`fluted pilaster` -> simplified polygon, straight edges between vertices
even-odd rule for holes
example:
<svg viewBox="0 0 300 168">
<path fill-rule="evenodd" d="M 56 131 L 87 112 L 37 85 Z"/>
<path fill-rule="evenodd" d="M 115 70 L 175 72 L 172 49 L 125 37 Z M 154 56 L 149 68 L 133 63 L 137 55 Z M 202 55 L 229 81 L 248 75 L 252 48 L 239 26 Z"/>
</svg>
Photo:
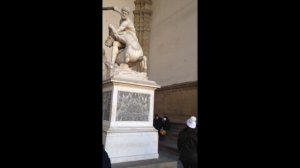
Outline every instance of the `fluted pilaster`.
<svg viewBox="0 0 300 168">
<path fill-rule="evenodd" d="M 150 41 L 150 25 L 152 12 L 151 8 L 152 2 L 151 0 L 135 0 L 135 10 L 133 11 L 134 17 L 134 23 L 136 30 L 136 32 L 139 42 L 141 45 L 143 49 L 144 54 L 149 60 L 149 51 L 150 45 L 149 47 Z"/>
</svg>

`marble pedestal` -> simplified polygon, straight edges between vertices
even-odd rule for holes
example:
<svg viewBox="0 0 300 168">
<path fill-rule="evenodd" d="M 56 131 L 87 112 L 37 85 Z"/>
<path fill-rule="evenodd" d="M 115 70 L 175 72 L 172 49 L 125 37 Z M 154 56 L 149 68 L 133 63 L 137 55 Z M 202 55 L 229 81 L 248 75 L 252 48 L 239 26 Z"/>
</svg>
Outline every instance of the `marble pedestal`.
<svg viewBox="0 0 300 168">
<path fill-rule="evenodd" d="M 147 80 L 137 80 L 117 78 L 113 78 L 103 81 L 103 144 L 110 158 L 112 163 L 116 163 L 142 160 L 158 158 L 158 132 L 153 126 L 154 90 L 161 87 L 154 82 Z"/>
</svg>

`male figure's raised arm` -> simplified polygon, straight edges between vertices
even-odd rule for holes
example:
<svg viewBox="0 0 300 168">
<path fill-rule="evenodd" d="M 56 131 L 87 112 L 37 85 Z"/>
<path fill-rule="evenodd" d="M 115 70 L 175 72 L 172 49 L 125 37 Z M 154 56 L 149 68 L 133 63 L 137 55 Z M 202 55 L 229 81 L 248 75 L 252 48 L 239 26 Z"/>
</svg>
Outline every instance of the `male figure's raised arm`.
<svg viewBox="0 0 300 168">
<path fill-rule="evenodd" d="M 114 10 L 114 8 L 112 7 L 102 7 L 102 10 Z"/>
</svg>

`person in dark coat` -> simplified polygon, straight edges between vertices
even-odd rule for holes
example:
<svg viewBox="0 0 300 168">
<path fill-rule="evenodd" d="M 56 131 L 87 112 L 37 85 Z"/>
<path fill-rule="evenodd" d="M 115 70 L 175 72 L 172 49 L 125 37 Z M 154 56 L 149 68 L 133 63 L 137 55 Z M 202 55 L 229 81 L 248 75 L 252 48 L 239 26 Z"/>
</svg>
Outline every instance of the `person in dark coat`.
<svg viewBox="0 0 300 168">
<path fill-rule="evenodd" d="M 102 168 L 111 168 L 111 162 L 109 157 L 106 151 L 105 150 L 103 144 L 102 146 Z"/>
<path fill-rule="evenodd" d="M 162 121 L 162 126 L 159 132 L 159 140 L 165 140 L 166 138 L 167 133 L 170 129 L 170 122 L 167 116 L 163 116 Z"/>
<path fill-rule="evenodd" d="M 196 127 L 196 117 L 193 116 L 189 118 L 186 123 L 187 125 L 187 127 L 180 131 L 178 138 L 177 146 L 179 151 L 179 159 L 182 163 L 184 167 L 185 168 L 197 168 L 197 159 L 198 155 L 197 151 L 198 143 Z"/>
<path fill-rule="evenodd" d="M 162 128 L 165 130 L 170 130 L 170 121 L 167 116 L 163 116 L 162 123 Z"/>
<path fill-rule="evenodd" d="M 157 114 L 155 114 L 153 122 L 153 126 L 155 127 L 155 130 L 156 128 L 159 132 L 162 127 L 162 118 Z"/>
</svg>

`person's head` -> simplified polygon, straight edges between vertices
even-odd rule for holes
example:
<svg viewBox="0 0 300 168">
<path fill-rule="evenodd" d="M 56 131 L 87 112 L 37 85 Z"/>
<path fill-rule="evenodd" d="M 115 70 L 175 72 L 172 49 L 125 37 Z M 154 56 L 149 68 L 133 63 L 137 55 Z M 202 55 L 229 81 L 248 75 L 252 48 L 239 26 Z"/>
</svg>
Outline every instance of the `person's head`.
<svg viewBox="0 0 300 168">
<path fill-rule="evenodd" d="M 154 118 L 157 119 L 159 118 L 159 115 L 157 114 L 155 114 Z"/>
<path fill-rule="evenodd" d="M 123 19 L 127 19 L 129 16 L 129 9 L 127 7 L 123 7 L 121 10 L 121 18 Z"/>
<path fill-rule="evenodd" d="M 166 121 L 168 120 L 168 117 L 167 116 L 163 116 L 163 120 Z"/>
<path fill-rule="evenodd" d="M 186 121 L 187 126 L 190 128 L 195 129 L 196 127 L 196 119 L 197 121 L 196 117 L 192 116 Z"/>
</svg>

